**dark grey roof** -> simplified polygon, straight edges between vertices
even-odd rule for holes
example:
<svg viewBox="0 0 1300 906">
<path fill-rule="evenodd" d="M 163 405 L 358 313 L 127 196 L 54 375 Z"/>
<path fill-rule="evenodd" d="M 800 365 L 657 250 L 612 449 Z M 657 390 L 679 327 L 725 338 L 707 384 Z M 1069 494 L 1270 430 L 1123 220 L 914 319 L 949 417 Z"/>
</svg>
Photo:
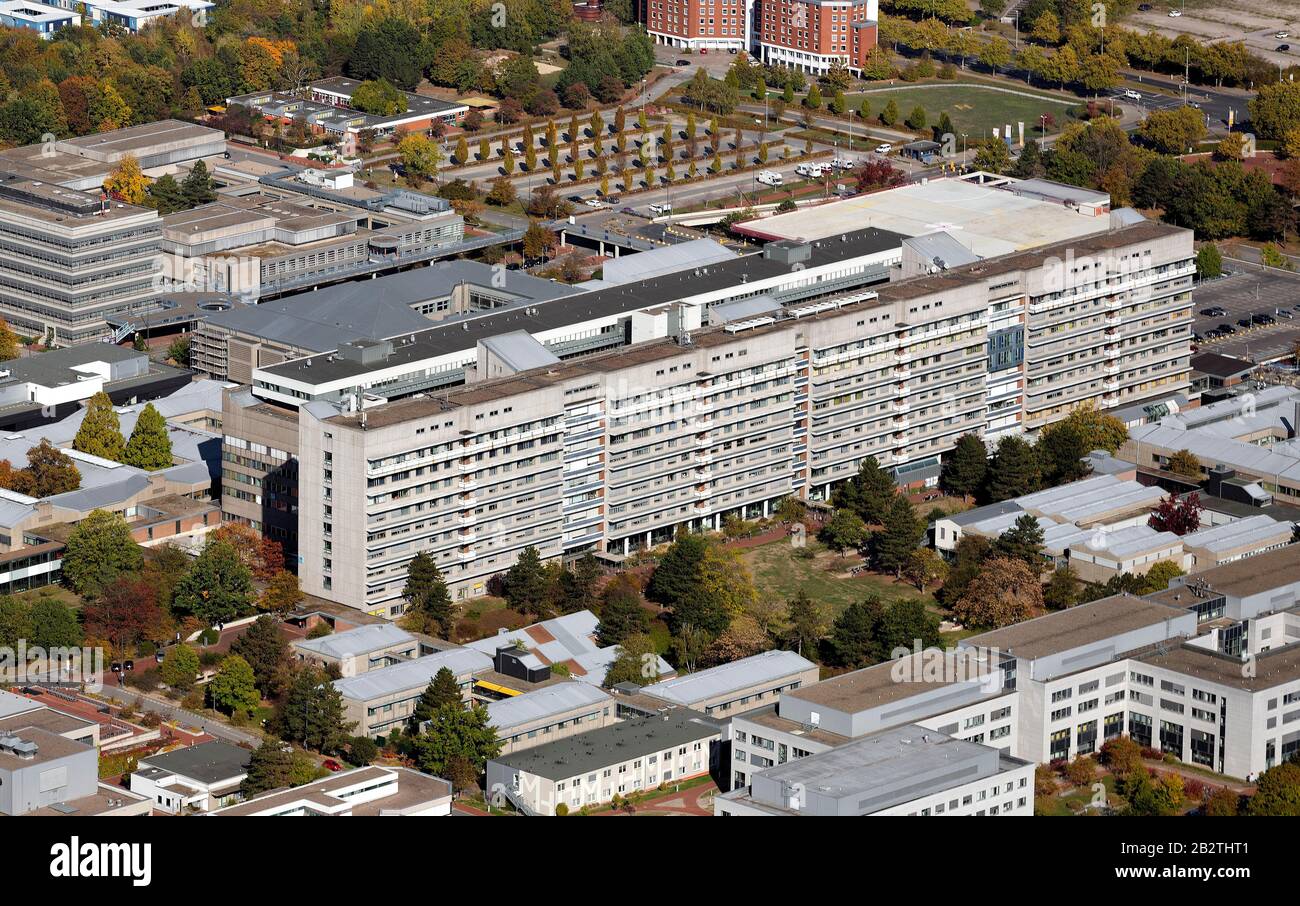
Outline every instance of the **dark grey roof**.
<svg viewBox="0 0 1300 906">
<path fill-rule="evenodd" d="M 628 720 L 600 729 L 567 738 L 495 759 L 497 763 L 553 780 L 560 780 L 594 771 L 610 765 L 661 752 L 689 743 L 710 738 L 719 735 L 719 727 L 698 712 L 680 708 L 658 717 Z"/>
<path fill-rule="evenodd" d="M 1254 363 L 1233 357 L 1210 352 L 1206 352 L 1191 356 L 1190 363 L 1192 370 L 1215 377 L 1227 378 L 1236 376 L 1250 372 L 1256 367 Z"/>
<path fill-rule="evenodd" d="M 449 322 L 415 334 L 415 342 L 397 346 L 385 364 L 391 367 L 475 348 L 478 340 L 519 329 L 535 334 L 596 318 L 616 316 L 682 299 L 788 274 L 791 265 L 758 253 L 694 269 L 690 269 L 633 283 L 558 299 L 526 308 L 513 308 Z M 870 228 L 847 234 L 843 241 L 828 239 L 814 241 L 810 259 L 802 264 L 810 269 L 901 247 L 903 235 L 885 230 Z M 317 358 L 308 368 L 299 360 L 279 364 L 264 370 L 271 375 L 291 379 L 309 378 L 313 383 L 348 379 L 362 375 L 369 369 L 361 364 L 336 358 L 332 363 Z"/>
<path fill-rule="evenodd" d="M 141 759 L 141 764 L 211 785 L 235 778 L 245 773 L 252 755 L 250 751 L 222 741 L 210 741 L 159 755 L 147 756 Z"/>
<path fill-rule="evenodd" d="M 386 276 L 330 286 L 322 289 L 256 305 L 243 305 L 206 319 L 218 327 L 313 351 L 331 351 L 350 340 L 362 337 L 376 339 L 429 330 L 431 320 L 411 309 L 412 305 L 448 295 L 459 285 L 466 284 L 490 288 L 494 295 L 512 296 L 522 301 L 546 301 L 576 293 L 571 287 L 505 269 L 498 270 L 480 262 L 453 260 Z"/>
<path fill-rule="evenodd" d="M 971 524 L 995 517 L 1023 510 L 1021 506 L 1013 500 L 1008 500 L 949 515 L 947 519 L 959 526 Z"/>
</svg>

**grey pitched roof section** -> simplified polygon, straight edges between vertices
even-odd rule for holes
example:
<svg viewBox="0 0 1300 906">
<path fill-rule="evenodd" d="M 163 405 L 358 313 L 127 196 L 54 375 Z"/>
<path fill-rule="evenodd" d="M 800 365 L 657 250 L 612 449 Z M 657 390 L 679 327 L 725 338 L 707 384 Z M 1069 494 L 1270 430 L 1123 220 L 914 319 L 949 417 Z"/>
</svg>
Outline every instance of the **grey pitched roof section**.
<svg viewBox="0 0 1300 906">
<path fill-rule="evenodd" d="M 441 668 L 445 667 L 457 676 L 489 670 L 493 667 L 493 660 L 480 652 L 464 648 L 454 648 L 431 654 L 398 664 L 335 681 L 334 686 L 346 700 L 365 701 L 426 686 Z"/>
<path fill-rule="evenodd" d="M 655 697 L 680 704 L 689 704 L 744 689 L 796 673 L 816 668 L 815 664 L 792 651 L 772 650 L 715 667 L 645 686 L 641 691 Z"/>
<path fill-rule="evenodd" d="M 315 639 L 298 640 L 293 643 L 295 648 L 337 659 L 358 656 L 415 640 L 414 636 L 392 623 L 378 623 L 358 627 L 353 629 Z"/>
<path fill-rule="evenodd" d="M 574 681 L 556 684 L 486 705 L 491 726 L 503 731 L 513 727 L 565 713 L 584 706 L 598 707 L 612 700 L 611 696 L 593 685 Z"/>
</svg>

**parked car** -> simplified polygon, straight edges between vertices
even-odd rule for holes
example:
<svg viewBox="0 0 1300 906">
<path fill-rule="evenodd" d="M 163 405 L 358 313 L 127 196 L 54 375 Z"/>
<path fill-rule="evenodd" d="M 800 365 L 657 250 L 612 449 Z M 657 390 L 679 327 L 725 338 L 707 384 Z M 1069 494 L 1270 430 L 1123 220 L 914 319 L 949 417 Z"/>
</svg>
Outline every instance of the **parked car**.
<svg viewBox="0 0 1300 906">
<path fill-rule="evenodd" d="M 700 48 L 699 52 L 701 56 L 702 55 L 707 55 L 708 53 L 708 48 Z"/>
<path fill-rule="evenodd" d="M 1137 7 L 1138 11 L 1143 12 L 1147 12 L 1152 9 L 1151 5 L 1146 3 L 1142 3 Z"/>
<path fill-rule="evenodd" d="M 832 167 L 837 169 L 848 170 L 852 169 L 856 166 L 855 162 L 851 159 L 843 157 L 836 157 L 829 163 Z"/>
<path fill-rule="evenodd" d="M 1271 325 L 1277 322 L 1272 315 L 1265 313 L 1263 314 L 1258 314 L 1252 315 L 1253 320 L 1258 324 Z"/>
<path fill-rule="evenodd" d="M 1217 306 L 1213 306 L 1200 311 L 1200 314 L 1207 317 L 1219 317 L 1226 316 L 1226 311 Z"/>
<path fill-rule="evenodd" d="M 1190 108 L 1200 110 L 1200 104 L 1194 101 L 1188 101 L 1186 105 Z"/>
<path fill-rule="evenodd" d="M 648 207 L 652 214 L 659 215 L 671 214 L 673 210 L 671 203 L 664 202 L 666 203 L 653 203 Z"/>
<path fill-rule="evenodd" d="M 892 152 L 892 145 L 887 143 L 882 143 L 873 150 L 878 154 L 886 155 Z"/>
<path fill-rule="evenodd" d="M 615 195 L 607 195 L 604 199 L 605 203 L 611 206 L 620 204 L 621 200 L 619 196 Z"/>
<path fill-rule="evenodd" d="M 1237 325 L 1243 328 L 1251 328 L 1254 324 L 1252 317 L 1238 318 Z"/>
<path fill-rule="evenodd" d="M 1230 335 L 1235 333 L 1235 328 L 1231 325 L 1227 323 L 1221 323 L 1217 329 L 1222 335 Z"/>
<path fill-rule="evenodd" d="M 734 55 L 738 54 L 738 49 L 734 47 L 733 47 L 729 49 L 729 54 Z"/>
<path fill-rule="evenodd" d="M 1172 10 L 1167 14 L 1171 18 L 1177 18 L 1182 16 L 1181 10 Z"/>
<path fill-rule="evenodd" d="M 620 209 L 621 213 L 631 215 L 635 215 L 639 216 L 639 212 L 636 211 L 632 206 L 626 206 Z"/>
<path fill-rule="evenodd" d="M 596 197 L 591 197 L 583 200 L 583 204 L 589 207 L 598 209 L 605 207 L 605 203 L 600 199 Z"/>
<path fill-rule="evenodd" d="M 1289 52 L 1290 48 L 1290 44 L 1284 44 L 1277 45 L 1276 52 Z"/>
<path fill-rule="evenodd" d="M 1127 89 L 1123 91 L 1123 97 L 1131 100 L 1140 101 L 1142 96 L 1139 92 L 1131 89 Z"/>
<path fill-rule="evenodd" d="M 332 772 L 338 772 L 343 770 L 343 765 L 338 761 L 334 759 L 326 759 L 322 764 L 325 769 Z"/>
<path fill-rule="evenodd" d="M 1295 316 L 1292 311 L 1285 309 L 1279 309 L 1276 313 L 1276 317 L 1288 320 L 1292 320 Z"/>
<path fill-rule="evenodd" d="M 1218 340 L 1223 334 L 1216 329 L 1212 329 L 1207 331 L 1204 337 L 1206 341 Z"/>
<path fill-rule="evenodd" d="M 1289 38 L 1289 32 L 1285 31 L 1280 31 L 1274 34 L 1275 39 L 1282 40 Z"/>
<path fill-rule="evenodd" d="M 691 61 L 687 59 L 681 58 L 682 59 L 677 59 L 675 65 L 679 67 L 683 67 L 691 65 Z"/>
</svg>

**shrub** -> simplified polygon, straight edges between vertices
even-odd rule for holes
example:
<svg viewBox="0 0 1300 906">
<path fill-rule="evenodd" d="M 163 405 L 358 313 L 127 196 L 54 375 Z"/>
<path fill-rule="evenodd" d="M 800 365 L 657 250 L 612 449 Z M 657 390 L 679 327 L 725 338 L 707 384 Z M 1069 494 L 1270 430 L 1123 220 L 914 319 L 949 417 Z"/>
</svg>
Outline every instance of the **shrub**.
<svg viewBox="0 0 1300 906">
<path fill-rule="evenodd" d="M 560 817 L 567 816 L 569 812 L 568 806 L 562 802 L 556 805 L 555 811 L 555 815 Z"/>
</svg>

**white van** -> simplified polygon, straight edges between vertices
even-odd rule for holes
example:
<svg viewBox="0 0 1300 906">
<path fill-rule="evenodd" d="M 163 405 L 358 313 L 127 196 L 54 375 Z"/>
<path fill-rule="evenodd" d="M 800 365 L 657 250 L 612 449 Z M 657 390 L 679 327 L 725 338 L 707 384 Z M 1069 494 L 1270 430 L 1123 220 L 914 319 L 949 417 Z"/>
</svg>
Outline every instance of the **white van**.
<svg viewBox="0 0 1300 906">
<path fill-rule="evenodd" d="M 653 203 L 648 207 L 652 214 L 657 215 L 664 215 L 671 214 L 673 210 L 671 203 Z"/>
<path fill-rule="evenodd" d="M 783 178 L 781 174 L 777 172 L 769 170 L 764 170 L 758 174 L 756 178 L 759 183 L 770 186 L 776 187 L 783 185 Z"/>
<path fill-rule="evenodd" d="M 821 164 L 807 163 L 802 163 L 796 166 L 796 172 L 798 175 L 810 178 L 820 178 L 823 174 L 823 170 Z"/>
</svg>

